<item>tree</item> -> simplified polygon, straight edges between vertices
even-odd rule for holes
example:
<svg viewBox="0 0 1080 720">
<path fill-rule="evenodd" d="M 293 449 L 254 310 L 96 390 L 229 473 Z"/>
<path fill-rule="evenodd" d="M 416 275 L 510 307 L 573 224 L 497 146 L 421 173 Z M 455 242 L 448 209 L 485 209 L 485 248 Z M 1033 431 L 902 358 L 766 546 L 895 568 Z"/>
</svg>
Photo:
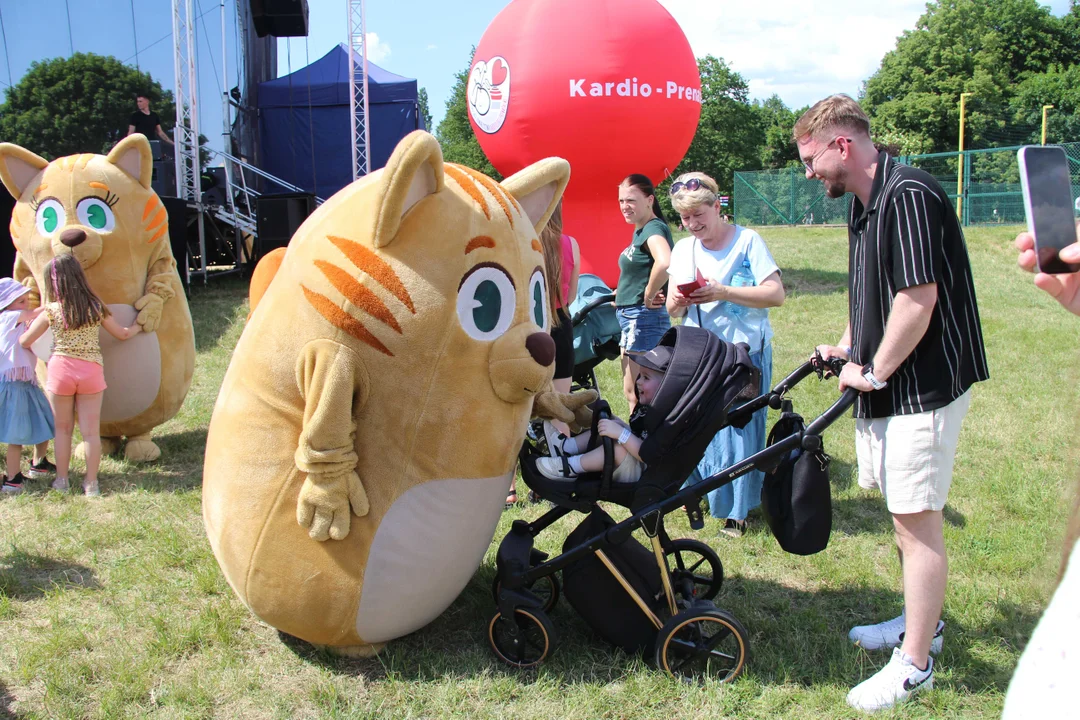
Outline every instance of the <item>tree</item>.
<svg viewBox="0 0 1080 720">
<path fill-rule="evenodd" d="M 424 129 L 429 132 L 434 132 L 433 119 L 430 112 L 428 95 L 425 87 L 421 87 L 418 92 L 417 102 L 419 115 L 423 122 Z"/>
<path fill-rule="evenodd" d="M 914 30 L 905 32 L 893 50 L 886 54 L 879 69 L 865 83 L 862 100 L 876 131 L 903 139 L 910 150 L 945 151 L 957 147 L 960 92 L 973 92 L 976 106 L 968 120 L 970 148 L 982 143 L 984 138 L 1014 120 L 1006 105 L 1014 98 L 1017 85 L 1032 75 L 1042 73 L 1054 63 L 1066 63 L 1079 52 L 1070 37 L 1070 18 L 1078 13 L 1076 6 L 1067 18 L 1057 19 L 1035 0 L 944 0 L 927 4 L 927 12 L 919 19 Z"/>
<path fill-rule="evenodd" d="M 495 169 L 482 150 L 469 121 L 467 95 L 467 83 L 475 50 L 475 45 L 470 52 L 469 61 L 465 69 L 455 74 L 456 81 L 446 105 L 446 112 L 436 131 L 436 136 L 440 143 L 445 161 L 457 163 L 470 167 L 501 181 L 502 177 Z"/>
<path fill-rule="evenodd" d="M 748 85 L 740 74 L 730 69 L 723 59 L 708 55 L 698 60 L 702 89 L 702 109 L 697 131 L 685 156 L 672 176 L 691 171 L 703 172 L 717 180 L 722 194 L 731 195 L 734 171 L 756 169 L 761 166 L 760 151 L 765 135 L 759 112 L 748 100 Z M 665 214 L 673 211 L 666 189 L 671 183 L 665 182 L 659 196 Z"/>
<path fill-rule="evenodd" d="M 764 142 L 760 149 L 759 156 L 762 168 L 781 168 L 801 165 L 797 149 L 792 138 L 793 125 L 806 108 L 796 111 L 790 110 L 776 94 L 764 101 L 755 101 L 754 105 L 758 112 L 764 131 Z"/>
<path fill-rule="evenodd" d="M 163 130 L 171 127 L 175 112 L 174 97 L 149 75 L 122 63 L 114 57 L 83 53 L 76 53 L 69 57 L 34 62 L 20 81 L 6 91 L 5 101 L 0 107 L 0 140 L 16 143 L 50 160 L 71 154 L 87 152 L 104 153 L 126 134 L 129 116 L 135 109 L 135 94 L 145 94 L 162 120 Z"/>
</svg>

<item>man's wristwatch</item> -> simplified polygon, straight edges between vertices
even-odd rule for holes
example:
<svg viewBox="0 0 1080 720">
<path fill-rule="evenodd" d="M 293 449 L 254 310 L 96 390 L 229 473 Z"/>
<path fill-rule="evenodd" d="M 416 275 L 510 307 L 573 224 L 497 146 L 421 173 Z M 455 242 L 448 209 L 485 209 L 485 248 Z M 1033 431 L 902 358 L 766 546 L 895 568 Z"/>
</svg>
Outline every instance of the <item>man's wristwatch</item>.
<svg viewBox="0 0 1080 720">
<path fill-rule="evenodd" d="M 862 372 L 863 377 L 869 382 L 875 391 L 883 389 L 887 386 L 887 382 L 884 382 L 877 379 L 873 373 L 873 362 L 870 362 L 863 367 Z"/>
</svg>

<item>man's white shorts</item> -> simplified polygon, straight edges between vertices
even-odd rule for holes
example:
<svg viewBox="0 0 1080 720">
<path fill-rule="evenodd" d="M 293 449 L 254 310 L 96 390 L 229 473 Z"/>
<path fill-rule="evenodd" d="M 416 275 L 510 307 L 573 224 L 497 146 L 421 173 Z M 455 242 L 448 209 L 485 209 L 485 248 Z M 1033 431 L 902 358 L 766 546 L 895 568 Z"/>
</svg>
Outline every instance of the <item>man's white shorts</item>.
<svg viewBox="0 0 1080 720">
<path fill-rule="evenodd" d="M 856 418 L 856 445 L 860 486 L 869 489 L 880 489 L 891 514 L 910 514 L 929 510 L 938 511 L 943 509 L 950 489 L 957 443 L 963 420 L 970 406 L 971 389 L 948 405 L 928 412 L 873 419 Z"/>
</svg>

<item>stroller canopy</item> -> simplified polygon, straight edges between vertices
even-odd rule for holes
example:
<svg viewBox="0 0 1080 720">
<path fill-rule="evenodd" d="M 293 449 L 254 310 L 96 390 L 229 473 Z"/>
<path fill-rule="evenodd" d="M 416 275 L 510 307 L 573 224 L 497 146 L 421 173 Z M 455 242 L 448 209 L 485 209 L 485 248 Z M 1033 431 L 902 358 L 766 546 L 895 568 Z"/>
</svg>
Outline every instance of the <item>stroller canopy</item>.
<svg viewBox="0 0 1080 720">
<path fill-rule="evenodd" d="M 677 325 L 666 332 L 659 344 L 672 347 L 673 353 L 664 377 L 644 421 L 646 437 L 639 453 L 647 466 L 641 478 L 642 482 L 670 489 L 671 484 L 681 485 L 697 465 L 713 436 L 727 424 L 727 409 L 756 374 L 746 345 L 725 342 L 707 330 Z"/>
</svg>

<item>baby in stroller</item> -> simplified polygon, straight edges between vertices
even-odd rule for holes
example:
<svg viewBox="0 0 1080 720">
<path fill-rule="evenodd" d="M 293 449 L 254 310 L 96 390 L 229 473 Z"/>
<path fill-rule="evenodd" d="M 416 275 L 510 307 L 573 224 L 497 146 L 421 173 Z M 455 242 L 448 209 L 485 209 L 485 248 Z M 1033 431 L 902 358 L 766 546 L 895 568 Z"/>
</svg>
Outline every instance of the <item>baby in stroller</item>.
<svg viewBox="0 0 1080 720">
<path fill-rule="evenodd" d="M 617 417 L 603 418 L 597 422 L 597 435 L 615 440 L 613 482 L 636 483 L 641 477 L 643 465 L 640 455 L 640 449 L 647 433 L 644 422 L 650 406 L 663 379 L 672 355 L 671 346 L 660 345 L 634 359 L 641 369 L 635 384 L 638 403 L 627 424 Z M 536 469 L 545 477 L 556 480 L 573 478 L 583 473 L 604 471 L 605 449 L 600 445 L 589 450 L 593 433 L 588 430 L 578 435 L 568 438 L 560 434 L 549 439 L 549 446 L 552 456 L 537 458 Z"/>
</svg>

